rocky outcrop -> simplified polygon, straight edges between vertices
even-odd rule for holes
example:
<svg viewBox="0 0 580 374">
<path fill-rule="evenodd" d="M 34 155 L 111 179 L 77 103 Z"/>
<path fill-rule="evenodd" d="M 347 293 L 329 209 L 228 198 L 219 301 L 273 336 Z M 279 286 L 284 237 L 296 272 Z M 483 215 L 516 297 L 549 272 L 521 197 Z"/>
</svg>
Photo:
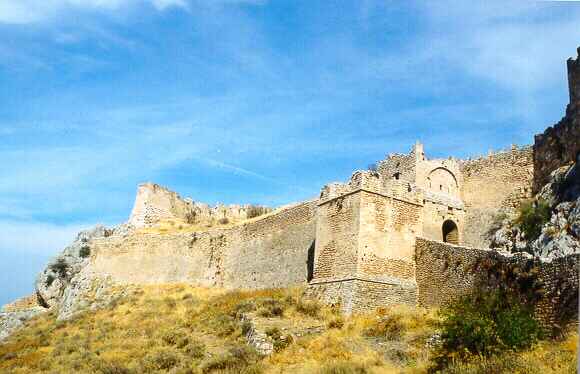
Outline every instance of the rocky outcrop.
<svg viewBox="0 0 580 374">
<path fill-rule="evenodd" d="M 568 166 L 561 167 L 552 172 L 548 183 L 544 186 L 536 197 L 537 200 L 546 202 L 552 210 L 549 221 L 543 225 L 540 236 L 532 242 L 526 239 L 519 226 L 513 219 L 505 219 L 498 230 L 492 236 L 492 248 L 517 252 L 526 251 L 535 255 L 549 260 L 580 252 L 580 164 L 573 164 Z"/>
<path fill-rule="evenodd" d="M 54 258 L 38 276 L 36 282 L 36 291 L 40 305 L 50 309 L 59 305 L 66 290 L 75 278 L 89 262 L 91 254 L 91 239 L 100 238 L 110 236 L 114 230 L 108 229 L 103 226 L 97 226 L 93 229 L 80 232 L 74 242 L 63 250 L 61 254 Z"/>
<path fill-rule="evenodd" d="M 543 134 L 536 135 L 534 147 L 534 188 L 535 192 L 539 192 L 542 187 L 549 182 L 551 173 L 560 167 L 571 163 L 580 161 L 580 60 L 580 49 L 579 47 L 577 60 L 569 59 L 567 64 L 568 70 L 569 91 L 570 95 L 570 102 L 567 107 L 565 117 L 556 125 L 547 129 Z"/>
</svg>

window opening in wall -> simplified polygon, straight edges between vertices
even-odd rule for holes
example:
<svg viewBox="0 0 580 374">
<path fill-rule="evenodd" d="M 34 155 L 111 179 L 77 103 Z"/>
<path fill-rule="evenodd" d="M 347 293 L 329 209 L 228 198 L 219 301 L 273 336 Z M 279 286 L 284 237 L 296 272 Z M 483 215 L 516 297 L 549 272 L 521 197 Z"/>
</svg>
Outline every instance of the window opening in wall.
<svg viewBox="0 0 580 374">
<path fill-rule="evenodd" d="M 452 244 L 459 244 L 459 235 L 457 225 L 451 220 L 446 220 L 443 224 L 442 228 L 443 240 L 444 242 Z"/>
<path fill-rule="evenodd" d="M 393 176 L 395 180 L 399 180 L 400 178 L 400 172 L 396 172 Z"/>
</svg>

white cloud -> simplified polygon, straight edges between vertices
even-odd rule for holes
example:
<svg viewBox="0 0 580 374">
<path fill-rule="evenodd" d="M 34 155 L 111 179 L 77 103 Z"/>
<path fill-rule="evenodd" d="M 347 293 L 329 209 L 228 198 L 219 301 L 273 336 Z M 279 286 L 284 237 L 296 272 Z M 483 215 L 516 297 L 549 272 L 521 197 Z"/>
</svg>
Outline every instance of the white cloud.
<svg viewBox="0 0 580 374">
<path fill-rule="evenodd" d="M 163 11 L 170 8 L 181 8 L 186 10 L 190 9 L 192 5 L 205 6 L 238 5 L 261 5 L 267 2 L 267 0 L 0 0 L 0 23 L 13 24 L 30 24 L 45 21 L 67 11 L 82 10 L 93 10 L 112 11 L 131 6 L 148 4 L 158 10 Z"/>
<path fill-rule="evenodd" d="M 33 254 L 48 254 L 57 253 L 66 246 L 73 242 L 78 232 L 89 227 L 88 225 L 79 224 L 59 225 L 49 224 L 40 222 L 0 221 L 0 231 L 2 234 L 0 237 L 0 254 L 8 252 L 23 252 Z"/>
</svg>

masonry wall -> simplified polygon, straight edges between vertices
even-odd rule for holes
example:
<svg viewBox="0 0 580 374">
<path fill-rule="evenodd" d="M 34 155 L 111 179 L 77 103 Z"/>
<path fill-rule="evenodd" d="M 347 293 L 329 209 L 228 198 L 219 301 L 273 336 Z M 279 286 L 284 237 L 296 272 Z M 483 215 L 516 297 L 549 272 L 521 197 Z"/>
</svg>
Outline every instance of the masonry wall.
<svg viewBox="0 0 580 374">
<path fill-rule="evenodd" d="M 314 280 L 329 280 L 356 277 L 357 269 L 359 229 L 360 225 L 359 216 L 361 200 L 360 193 L 350 193 L 345 195 L 322 202 L 318 207 L 316 215 L 316 244 L 314 270 Z"/>
<path fill-rule="evenodd" d="M 514 147 L 511 151 L 502 152 L 474 160 L 470 160 L 461 162 L 461 172 L 463 179 L 463 183 L 461 187 L 461 193 L 466 212 L 463 233 L 463 243 L 469 246 L 484 248 L 490 243 L 485 234 L 490 227 L 494 218 L 501 210 L 513 212 L 523 200 L 532 197 L 532 187 L 534 171 L 533 160 L 533 152 L 531 147 L 518 148 Z"/>
<path fill-rule="evenodd" d="M 358 268 L 357 275 L 369 279 L 389 281 L 393 279 L 414 279 L 415 274 L 413 260 L 413 250 L 416 236 L 420 234 L 422 229 L 422 206 L 417 203 L 365 191 L 361 191 L 359 243 L 358 260 Z"/>
<path fill-rule="evenodd" d="M 415 290 L 413 252 L 415 236 L 421 232 L 422 224 L 421 204 L 415 201 L 383 195 L 375 191 L 360 189 L 341 197 L 322 202 L 318 209 L 316 255 L 314 278 L 309 285 L 308 294 L 331 304 L 340 304 L 344 312 L 349 314 L 369 311 L 389 305 L 402 303 L 415 304 L 416 297 Z M 367 188 L 377 187 L 372 184 Z"/>
<path fill-rule="evenodd" d="M 580 159 L 580 49 L 579 47 L 577 60 L 569 59 L 567 64 L 568 72 L 570 102 L 566 110 L 566 115 L 559 123 L 552 127 L 547 128 L 544 133 L 535 136 L 534 151 L 534 163 L 535 167 L 534 184 L 534 190 L 537 192 L 549 181 L 551 172 L 562 166 L 573 162 Z"/>
<path fill-rule="evenodd" d="M 524 254 L 511 256 L 505 256 L 495 251 L 456 246 L 424 239 L 418 237 L 415 254 L 417 271 L 417 296 L 418 304 L 422 306 L 439 306 L 448 302 L 459 296 L 471 292 L 477 285 L 485 284 L 488 275 L 484 269 L 488 268 L 490 263 L 506 262 L 523 264 L 529 261 L 534 261 L 537 268 L 539 281 L 544 284 L 545 294 L 538 304 L 535 311 L 537 318 L 547 326 L 552 327 L 562 323 L 562 318 L 569 317 L 572 321 L 577 321 L 578 315 L 578 291 L 580 254 L 559 258 L 551 262 L 545 262 L 534 260 Z"/>
<path fill-rule="evenodd" d="M 134 234 L 122 237 L 112 237 L 91 241 L 91 269 L 96 275 L 104 277 L 109 276 L 113 281 L 123 284 L 136 283 L 140 284 L 159 283 L 186 282 L 201 286 L 214 286 L 230 288 L 261 288 L 284 287 L 299 284 L 305 284 L 308 276 L 309 251 L 312 251 L 315 235 L 315 202 L 307 202 L 270 215 L 258 220 L 227 229 L 216 229 L 205 232 L 174 234 Z"/>
</svg>

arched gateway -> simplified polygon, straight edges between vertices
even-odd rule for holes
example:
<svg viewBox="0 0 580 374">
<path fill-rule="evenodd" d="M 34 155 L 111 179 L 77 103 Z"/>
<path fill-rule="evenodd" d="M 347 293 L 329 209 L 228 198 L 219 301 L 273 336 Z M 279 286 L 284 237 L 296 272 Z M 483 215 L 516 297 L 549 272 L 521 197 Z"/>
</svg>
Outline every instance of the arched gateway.
<svg viewBox="0 0 580 374">
<path fill-rule="evenodd" d="M 454 244 L 459 244 L 459 233 L 456 223 L 451 220 L 446 220 L 443 224 L 442 229 L 443 237 L 443 241 L 447 243 Z"/>
</svg>

